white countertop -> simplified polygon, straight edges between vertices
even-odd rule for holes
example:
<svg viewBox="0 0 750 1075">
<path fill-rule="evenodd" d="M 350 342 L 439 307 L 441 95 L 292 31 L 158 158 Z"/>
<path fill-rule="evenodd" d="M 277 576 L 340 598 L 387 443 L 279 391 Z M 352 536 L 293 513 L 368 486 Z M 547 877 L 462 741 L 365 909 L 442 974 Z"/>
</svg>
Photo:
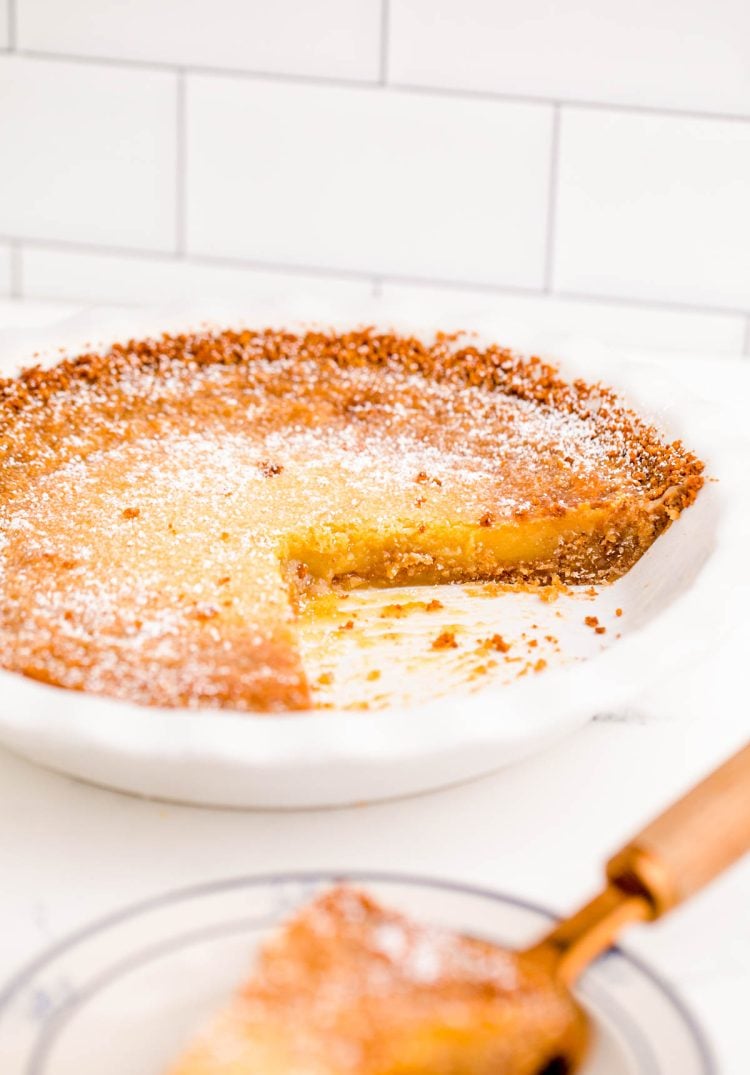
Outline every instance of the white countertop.
<svg viewBox="0 0 750 1075">
<path fill-rule="evenodd" d="M 708 639 L 705 662 L 646 696 L 627 716 L 601 718 L 542 755 L 470 784 L 409 800 L 352 809 L 298 813 L 244 813 L 173 806 L 137 800 L 77 783 L 0 752 L 0 844 L 3 867 L 0 913 L 3 922 L 0 979 L 66 933 L 129 903 L 167 890 L 221 877 L 296 868 L 381 868 L 478 883 L 566 911 L 590 894 L 599 881 L 602 860 L 646 819 L 747 738 L 750 722 L 745 679 L 749 633 L 712 645 Z M 750 989 L 750 863 L 748 859 L 663 923 L 631 931 L 624 942 L 673 982 L 698 1018 L 714 1048 L 722 1075 L 746 1075 L 750 1061 L 750 1022 L 745 1016 Z M 750 359 L 666 358 L 679 364 L 681 381 L 724 406 L 724 387 L 731 382 L 735 399 L 750 401 Z M 66 307 L 0 302 L 0 328 L 56 320 Z M 726 406 L 727 420 L 742 431 L 742 416 Z"/>
</svg>

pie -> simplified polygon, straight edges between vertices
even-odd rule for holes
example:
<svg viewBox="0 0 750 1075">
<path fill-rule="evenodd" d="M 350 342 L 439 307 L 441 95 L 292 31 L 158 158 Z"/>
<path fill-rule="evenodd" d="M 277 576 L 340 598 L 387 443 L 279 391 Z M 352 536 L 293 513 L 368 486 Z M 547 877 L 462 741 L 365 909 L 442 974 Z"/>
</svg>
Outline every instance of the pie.
<svg viewBox="0 0 750 1075">
<path fill-rule="evenodd" d="M 700 461 L 678 442 L 669 443 L 603 386 L 565 382 L 550 365 L 493 346 L 480 348 L 465 337 L 439 335 L 431 342 L 364 329 L 350 332 L 220 331 L 133 341 L 0 382 L 0 657 L 3 666 L 51 684 L 159 706 L 204 706 L 263 711 L 307 709 L 312 696 L 298 650 L 296 614 L 301 599 L 324 588 L 484 580 L 530 583 L 600 583 L 621 576 L 695 497 L 702 484 Z"/>
<path fill-rule="evenodd" d="M 359 891 L 342 885 L 322 896 L 302 911 L 262 949 L 254 975 L 170 1071 L 168 1075 L 545 1075 L 561 1075 L 582 1054 L 585 1042 L 584 1018 L 562 986 L 555 986 L 539 968 L 485 942 L 417 924 L 398 913 L 383 908 Z"/>
</svg>

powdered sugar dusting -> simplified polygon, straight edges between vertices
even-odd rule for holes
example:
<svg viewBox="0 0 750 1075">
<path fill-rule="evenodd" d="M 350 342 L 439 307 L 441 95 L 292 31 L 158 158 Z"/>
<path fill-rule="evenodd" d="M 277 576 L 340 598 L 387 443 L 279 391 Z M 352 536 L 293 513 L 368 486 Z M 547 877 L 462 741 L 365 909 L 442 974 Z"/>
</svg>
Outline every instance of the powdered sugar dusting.
<svg viewBox="0 0 750 1075">
<path fill-rule="evenodd" d="M 138 342 L 0 385 L 0 470 L 4 490 L 0 510 L 0 640 L 5 665 L 51 682 L 152 704 L 296 709 L 310 703 L 297 648 L 290 596 L 314 582 L 361 575 L 382 583 L 422 577 L 490 577 L 503 567 L 477 557 L 461 569 L 456 540 L 443 542 L 443 564 L 435 552 L 436 533 L 463 533 L 533 515 L 558 517 L 579 507 L 636 495 L 647 501 L 661 497 L 693 460 L 676 445 L 668 450 L 603 390 L 562 385 L 543 365 L 523 362 L 501 351 L 461 351 L 455 341 L 437 340 L 430 349 L 417 342 L 363 332 L 346 336 L 228 333 Z"/>
<path fill-rule="evenodd" d="M 301 951 L 315 949 L 323 960 L 331 952 L 335 961 L 317 987 L 318 991 L 341 990 L 344 984 L 356 996 L 426 989 L 444 989 L 451 984 L 462 988 L 479 985 L 502 992 L 510 992 L 519 985 L 515 960 L 503 950 L 435 926 L 414 922 L 395 911 L 380 906 L 364 893 L 347 886 L 341 886 L 326 893 L 302 911 L 289 930 L 284 930 L 266 948 L 261 965 L 263 975 L 285 974 L 282 963 L 291 956 L 295 960 Z"/>
<path fill-rule="evenodd" d="M 559 1054 L 580 1029 L 580 1016 L 568 992 L 524 959 L 492 945 L 417 922 L 379 904 L 363 892 L 342 885 L 323 894 L 297 914 L 263 949 L 254 973 L 227 1010 L 186 1055 L 172 1075 L 212 1070 L 219 1061 L 245 1071 L 291 1071 L 314 1075 L 370 1075 L 387 1071 L 506 1072 L 510 1075 L 542 1070 L 550 1056 Z"/>
</svg>

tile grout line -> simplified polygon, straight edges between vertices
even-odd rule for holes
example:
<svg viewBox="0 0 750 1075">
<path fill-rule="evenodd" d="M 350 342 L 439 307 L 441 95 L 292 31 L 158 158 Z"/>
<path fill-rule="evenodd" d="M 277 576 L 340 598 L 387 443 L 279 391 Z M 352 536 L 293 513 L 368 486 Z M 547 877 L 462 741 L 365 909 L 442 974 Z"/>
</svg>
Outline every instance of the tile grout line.
<svg viewBox="0 0 750 1075">
<path fill-rule="evenodd" d="M 556 298 L 573 301 L 580 301 L 595 304 L 628 306 L 679 313 L 693 313 L 707 315 L 742 317 L 748 316 L 747 310 L 739 307 L 719 306 L 675 302 L 666 300 L 635 298 L 628 296 L 609 294 L 600 294 L 562 290 L 557 290 L 554 294 Z"/>
<path fill-rule="evenodd" d="M 408 93 L 459 98 L 470 98 L 543 107 L 562 106 L 587 110 L 699 120 L 750 123 L 750 111 L 738 113 L 710 111 L 655 105 L 646 105 L 546 96 L 457 87 L 364 80 L 287 72 L 266 71 L 192 64 L 182 65 L 161 61 L 137 60 L 111 56 L 95 56 L 30 49 L 16 49 L 18 56 L 33 60 L 78 63 L 83 65 L 116 66 L 136 69 L 174 73 L 181 70 L 185 73 L 246 80 L 263 80 L 302 85 L 317 85 L 353 89 Z"/>
<path fill-rule="evenodd" d="M 708 120 L 744 123 L 750 122 L 750 110 L 739 113 L 707 111 L 686 108 L 588 99 L 547 96 L 466 88 L 466 87 L 390 82 L 387 88 L 396 92 L 429 94 L 435 96 L 444 96 L 553 107 L 577 108 L 581 110 L 611 112 L 621 114 L 655 116 L 694 120 Z"/>
<path fill-rule="evenodd" d="M 554 260 L 556 232 L 556 224 L 558 193 L 558 172 L 561 118 L 561 106 L 555 105 L 552 121 L 550 155 L 548 182 L 549 186 L 548 193 L 546 224 L 546 235 L 544 281 L 543 289 L 549 295 L 553 290 Z"/>
<path fill-rule="evenodd" d="M 7 17 L 8 51 L 15 52 L 17 45 L 17 21 L 16 0 L 8 0 Z"/>
<path fill-rule="evenodd" d="M 549 299 L 552 295 L 541 289 L 509 284 L 494 284 L 476 281 L 450 280 L 393 273 L 374 274 L 371 270 L 332 268 L 327 266 L 272 262 L 262 260 L 191 252 L 183 257 L 190 264 L 252 270 L 285 276 L 308 276 L 375 283 L 382 287 L 388 285 L 441 288 L 452 291 L 482 292 L 488 295 L 511 295 L 535 299 Z M 554 297 L 561 300 L 602 305 L 629 306 L 634 308 L 687 314 L 741 317 L 750 328 L 750 314 L 747 309 L 634 298 L 623 296 L 562 290 L 554 292 Z M 51 251 L 136 259 L 141 258 L 175 264 L 184 259 L 173 251 L 115 247 L 65 240 L 49 240 L 0 234 L 0 239 L 19 249 L 23 246 Z"/>
<path fill-rule="evenodd" d="M 253 70 L 248 68 L 220 67 L 209 65 L 191 64 L 154 60 L 142 60 L 123 57 L 91 55 L 34 49 L 19 49 L 19 55 L 28 60 L 45 62 L 78 64 L 84 66 L 96 66 L 110 68 L 120 68 L 170 74 L 182 71 L 187 74 L 258 81 L 270 81 L 303 85 L 320 85 L 333 87 L 357 89 L 379 89 L 378 79 L 358 79 L 334 76 L 263 70 Z"/>
<path fill-rule="evenodd" d="M 176 114 L 175 205 L 175 226 L 176 254 L 183 259 L 186 254 L 186 195 L 187 173 L 187 148 L 186 75 L 182 68 L 177 74 L 176 99 Z"/>
<path fill-rule="evenodd" d="M 387 85 L 388 73 L 389 32 L 390 28 L 390 0 L 381 0 L 380 35 L 380 74 L 379 81 L 381 86 Z"/>
</svg>

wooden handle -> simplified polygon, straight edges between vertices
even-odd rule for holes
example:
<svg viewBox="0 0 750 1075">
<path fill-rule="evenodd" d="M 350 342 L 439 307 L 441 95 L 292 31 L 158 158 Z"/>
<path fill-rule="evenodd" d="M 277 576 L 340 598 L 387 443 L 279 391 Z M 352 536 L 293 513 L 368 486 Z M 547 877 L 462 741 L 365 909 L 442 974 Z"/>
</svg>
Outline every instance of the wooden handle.
<svg viewBox="0 0 750 1075">
<path fill-rule="evenodd" d="M 750 742 L 681 799 L 653 821 L 607 864 L 607 877 L 622 891 L 645 897 L 650 904 L 653 918 L 657 918 L 695 893 L 750 849 Z"/>
</svg>

